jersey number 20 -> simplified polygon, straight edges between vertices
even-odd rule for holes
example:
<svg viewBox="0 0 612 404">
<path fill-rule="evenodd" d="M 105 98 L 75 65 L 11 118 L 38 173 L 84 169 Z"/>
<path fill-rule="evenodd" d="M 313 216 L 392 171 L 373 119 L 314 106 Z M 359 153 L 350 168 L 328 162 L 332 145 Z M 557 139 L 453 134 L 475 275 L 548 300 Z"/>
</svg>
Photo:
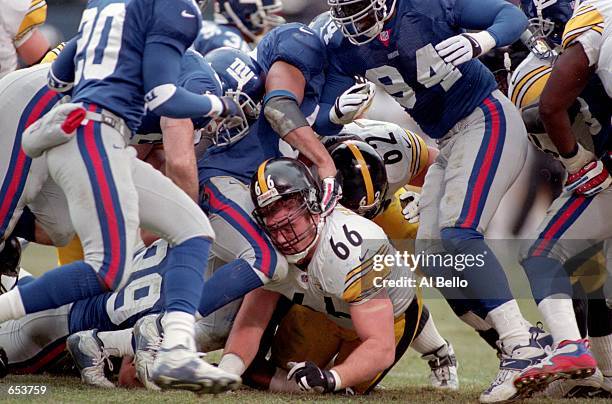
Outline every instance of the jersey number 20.
<svg viewBox="0 0 612 404">
<path fill-rule="evenodd" d="M 112 3 L 100 10 L 96 7 L 84 10 L 79 28 L 80 37 L 77 42 L 77 64 L 75 72 L 75 84 L 82 80 L 101 80 L 112 74 L 117 66 L 118 56 L 121 46 L 126 7 L 125 3 Z"/>
</svg>

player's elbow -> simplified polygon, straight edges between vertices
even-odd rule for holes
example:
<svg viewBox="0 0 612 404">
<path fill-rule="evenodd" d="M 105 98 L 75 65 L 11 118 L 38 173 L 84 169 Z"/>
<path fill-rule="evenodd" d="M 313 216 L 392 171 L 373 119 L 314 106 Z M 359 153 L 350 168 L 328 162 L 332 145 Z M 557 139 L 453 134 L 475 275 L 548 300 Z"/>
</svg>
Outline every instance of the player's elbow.
<svg viewBox="0 0 612 404">
<path fill-rule="evenodd" d="M 544 123 L 549 122 L 554 119 L 557 114 L 562 110 L 559 105 L 553 98 L 549 97 L 544 97 L 544 93 L 540 100 L 538 109 L 538 113 L 540 118 Z"/>
<path fill-rule="evenodd" d="M 163 116 L 174 117 L 176 113 L 174 103 L 172 99 L 177 90 L 176 86 L 173 84 L 162 84 L 151 89 L 145 96 L 145 101 L 148 108 L 156 114 Z"/>
</svg>

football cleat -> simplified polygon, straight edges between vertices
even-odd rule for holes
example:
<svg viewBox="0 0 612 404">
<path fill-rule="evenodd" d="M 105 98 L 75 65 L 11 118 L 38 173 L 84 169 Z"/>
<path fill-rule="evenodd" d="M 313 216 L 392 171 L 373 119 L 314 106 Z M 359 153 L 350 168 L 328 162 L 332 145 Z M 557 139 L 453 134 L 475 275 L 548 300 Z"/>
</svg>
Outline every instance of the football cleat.
<svg viewBox="0 0 612 404">
<path fill-rule="evenodd" d="M 138 379 L 147 389 L 157 391 L 161 389 L 153 382 L 150 373 L 156 356 L 161 345 L 163 333 L 161 323 L 161 315 L 150 315 L 141 318 L 134 324 L 133 333 L 135 344 L 135 357 L 134 362 Z"/>
<path fill-rule="evenodd" d="M 583 379 L 577 379 L 557 380 L 549 384 L 543 392 L 543 396 L 550 398 L 560 399 L 563 398 L 585 398 L 600 397 L 602 392 L 603 375 L 599 369 L 596 369 L 595 374 Z"/>
<path fill-rule="evenodd" d="M 528 345 L 516 345 L 509 354 L 502 350 L 499 372 L 496 378 L 492 383 L 489 388 L 482 393 L 479 398 L 481 403 L 493 403 L 502 402 L 519 398 L 522 396 L 514 384 L 514 380 L 523 370 L 536 363 L 547 355 L 538 342 L 538 333 L 534 333 L 531 337 Z"/>
<path fill-rule="evenodd" d="M 427 354 L 423 354 L 421 358 L 427 361 L 431 371 L 429 378 L 432 386 L 438 389 L 444 389 L 457 390 L 459 386 L 458 376 L 457 372 L 458 366 L 452 345 L 447 342 L 447 343 L 433 352 Z"/>
<path fill-rule="evenodd" d="M 182 345 L 168 349 L 161 348 L 157 353 L 153 366 L 151 374 L 154 381 L 157 385 L 163 389 L 176 389 L 187 390 L 198 393 L 215 394 L 235 389 L 241 384 L 241 378 L 237 375 L 225 371 L 204 361 L 201 357 L 204 354 L 199 354 Z"/>
<path fill-rule="evenodd" d="M 522 371 L 516 379 L 514 383 L 517 389 L 523 394 L 538 391 L 543 389 L 550 383 L 558 379 L 563 378 L 581 379 L 589 377 L 594 374 L 598 364 L 589 349 L 587 339 L 575 340 L 562 340 L 557 347 L 547 356 L 538 363 L 530 366 Z"/>
<path fill-rule="evenodd" d="M 76 333 L 69 336 L 66 342 L 67 348 L 80 372 L 82 381 L 88 385 L 104 388 L 115 388 L 115 385 L 106 378 L 105 373 L 105 362 L 109 363 L 110 370 L 112 370 L 112 364 L 102 342 L 97 335 L 97 330 L 90 330 Z"/>
</svg>

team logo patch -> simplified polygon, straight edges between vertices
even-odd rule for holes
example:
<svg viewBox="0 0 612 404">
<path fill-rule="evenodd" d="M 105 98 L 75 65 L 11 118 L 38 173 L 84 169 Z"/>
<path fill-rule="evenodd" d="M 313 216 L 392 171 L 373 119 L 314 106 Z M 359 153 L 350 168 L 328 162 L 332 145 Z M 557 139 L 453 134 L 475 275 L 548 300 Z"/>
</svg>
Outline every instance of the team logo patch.
<svg viewBox="0 0 612 404">
<path fill-rule="evenodd" d="M 386 47 L 388 47 L 390 42 L 390 28 L 389 30 L 385 30 L 380 33 L 379 35 L 379 39 L 383 44 Z"/>
</svg>

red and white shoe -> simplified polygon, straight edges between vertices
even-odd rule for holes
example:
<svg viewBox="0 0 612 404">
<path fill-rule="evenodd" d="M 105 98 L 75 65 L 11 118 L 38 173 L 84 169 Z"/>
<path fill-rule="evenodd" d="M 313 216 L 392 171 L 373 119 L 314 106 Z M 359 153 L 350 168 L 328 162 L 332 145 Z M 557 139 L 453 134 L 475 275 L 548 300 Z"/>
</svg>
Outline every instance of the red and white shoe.
<svg viewBox="0 0 612 404">
<path fill-rule="evenodd" d="M 550 383 L 559 379 L 580 379 L 589 377 L 596 371 L 597 363 L 593 355 L 590 351 L 587 339 L 575 340 L 577 341 L 567 340 L 563 341 L 547 356 L 538 363 L 525 368 L 514 381 L 515 387 L 520 391 L 521 395 L 526 394 L 544 389 Z"/>
</svg>

